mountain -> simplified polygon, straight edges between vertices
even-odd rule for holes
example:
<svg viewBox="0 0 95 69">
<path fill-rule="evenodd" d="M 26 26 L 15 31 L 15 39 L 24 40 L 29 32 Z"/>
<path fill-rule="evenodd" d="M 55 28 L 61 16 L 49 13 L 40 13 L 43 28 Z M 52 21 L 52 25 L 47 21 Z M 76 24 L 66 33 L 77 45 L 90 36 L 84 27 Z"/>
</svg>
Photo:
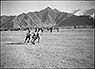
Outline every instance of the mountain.
<svg viewBox="0 0 95 69">
<path fill-rule="evenodd" d="M 14 16 L 1 16 L 0 19 L 1 24 L 0 22 L 0 28 L 7 28 L 8 29 L 13 28 L 13 21 L 12 20 L 16 17 Z"/>
<path fill-rule="evenodd" d="M 72 15 L 72 16 L 67 18 L 67 19 L 60 20 L 58 23 L 59 26 L 66 26 L 71 25 L 69 26 L 78 25 L 94 25 L 94 21 L 93 18 L 89 18 L 89 16 L 78 16 Z M 61 22 L 60 23 L 60 21 L 61 21 Z"/>
<path fill-rule="evenodd" d="M 93 8 L 88 10 L 82 15 L 88 15 L 94 18 L 95 20 L 95 8 Z"/>
<path fill-rule="evenodd" d="M 23 29 L 23 28 L 27 28 L 27 27 L 31 26 L 31 23 L 28 16 L 26 15 L 28 14 L 23 13 L 20 15 L 15 17 L 12 21 L 13 21 L 14 25 L 13 27 L 15 28 L 19 28 L 19 27 Z"/>
<path fill-rule="evenodd" d="M 95 8 L 91 8 L 93 9 L 90 9 L 86 11 L 85 11 L 84 15 L 91 15 L 95 14 Z"/>
<path fill-rule="evenodd" d="M 77 25 L 93 25 L 94 23 L 93 24 L 93 19 L 91 18 L 88 17 L 90 16 L 77 16 L 73 14 L 64 12 L 61 12 L 56 9 L 52 9 L 49 7 L 48 7 L 44 9 L 38 12 L 38 11 L 26 13 L 23 13 L 17 16 L 0 16 L 0 19 L 1 23 L 0 28 L 5 29 L 3 28 L 12 29 L 10 28 L 17 29 L 17 28 L 26 29 L 27 27 L 31 28 L 38 27 L 45 27 L 50 26 L 48 27 L 53 26 L 56 24 L 59 26 L 63 26 L 66 25 L 64 26 L 76 24 Z"/>
<path fill-rule="evenodd" d="M 52 9 L 49 7 L 47 7 L 47 8 L 39 12 L 39 13 L 41 16 L 41 21 L 44 25 L 44 26 L 56 24 L 55 20 L 58 15 L 59 15 L 59 13 L 61 12 L 56 9 Z"/>
</svg>

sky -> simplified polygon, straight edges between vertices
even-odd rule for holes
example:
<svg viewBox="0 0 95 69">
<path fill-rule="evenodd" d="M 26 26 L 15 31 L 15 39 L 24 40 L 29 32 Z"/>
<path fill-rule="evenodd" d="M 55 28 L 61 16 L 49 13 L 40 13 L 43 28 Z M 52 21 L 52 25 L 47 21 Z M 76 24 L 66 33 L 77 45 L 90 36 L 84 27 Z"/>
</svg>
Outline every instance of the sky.
<svg viewBox="0 0 95 69">
<path fill-rule="evenodd" d="M 72 12 L 72 10 L 78 9 L 85 10 L 93 8 L 95 8 L 94 5 L 95 7 L 95 1 L 1 1 L 1 16 L 4 15 L 18 15 L 22 13 L 25 13 L 39 11 L 45 9 L 47 7 L 51 7 L 49 8 L 55 9 L 55 8 L 62 12 Z"/>
</svg>

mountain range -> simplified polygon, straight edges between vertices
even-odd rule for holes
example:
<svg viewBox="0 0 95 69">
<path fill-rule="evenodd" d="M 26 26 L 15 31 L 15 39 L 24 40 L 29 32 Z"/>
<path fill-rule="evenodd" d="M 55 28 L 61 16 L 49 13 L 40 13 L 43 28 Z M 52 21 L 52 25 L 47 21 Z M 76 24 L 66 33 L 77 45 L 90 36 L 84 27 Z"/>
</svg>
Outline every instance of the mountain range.
<svg viewBox="0 0 95 69">
<path fill-rule="evenodd" d="M 95 16 L 95 8 L 93 8 L 88 10 L 83 14 L 86 15 L 93 15 L 94 14 Z"/>
<path fill-rule="evenodd" d="M 23 13 L 17 16 L 0 16 L 0 22 L 1 20 L 0 28 L 5 29 L 6 28 L 7 29 L 16 28 L 14 29 L 19 28 L 24 29 L 28 27 L 30 28 L 39 27 L 48 27 L 56 25 L 59 26 L 71 26 L 75 24 L 76 25 L 94 25 L 94 19 L 91 17 L 87 15 L 79 16 L 77 16 L 71 13 L 63 12 L 60 11 L 56 9 L 52 9 L 49 7 L 48 7 L 44 9 L 38 12 L 38 11 L 26 13 Z M 86 12 L 85 14 L 87 14 Z"/>
</svg>

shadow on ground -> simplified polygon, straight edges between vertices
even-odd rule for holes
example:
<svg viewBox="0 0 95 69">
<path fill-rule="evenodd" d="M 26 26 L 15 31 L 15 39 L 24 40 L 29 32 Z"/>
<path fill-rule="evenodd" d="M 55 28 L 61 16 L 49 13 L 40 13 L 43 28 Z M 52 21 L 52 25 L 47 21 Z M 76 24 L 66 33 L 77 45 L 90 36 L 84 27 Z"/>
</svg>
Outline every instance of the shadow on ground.
<svg viewBox="0 0 95 69">
<path fill-rule="evenodd" d="M 10 42 L 12 43 L 6 43 L 4 44 L 11 45 L 24 45 L 25 43 L 20 42 L 16 43 L 14 42 Z"/>
</svg>

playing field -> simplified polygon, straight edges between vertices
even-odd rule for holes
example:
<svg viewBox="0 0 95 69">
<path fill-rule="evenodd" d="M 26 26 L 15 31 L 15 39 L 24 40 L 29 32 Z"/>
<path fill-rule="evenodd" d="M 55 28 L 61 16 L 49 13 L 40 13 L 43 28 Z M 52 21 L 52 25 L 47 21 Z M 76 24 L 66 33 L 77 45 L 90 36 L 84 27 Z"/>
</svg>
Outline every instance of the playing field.
<svg viewBox="0 0 95 69">
<path fill-rule="evenodd" d="M 24 44 L 25 35 L 26 31 L 2 31 L 1 34 L 1 63 L 1 67 L 10 68 L 42 68 L 94 68 L 94 29 L 60 29 L 60 32 L 53 31 L 52 33 L 48 32 L 44 32 L 40 34 L 41 39 L 39 44 L 36 41 L 36 45 L 28 44 Z"/>
</svg>

